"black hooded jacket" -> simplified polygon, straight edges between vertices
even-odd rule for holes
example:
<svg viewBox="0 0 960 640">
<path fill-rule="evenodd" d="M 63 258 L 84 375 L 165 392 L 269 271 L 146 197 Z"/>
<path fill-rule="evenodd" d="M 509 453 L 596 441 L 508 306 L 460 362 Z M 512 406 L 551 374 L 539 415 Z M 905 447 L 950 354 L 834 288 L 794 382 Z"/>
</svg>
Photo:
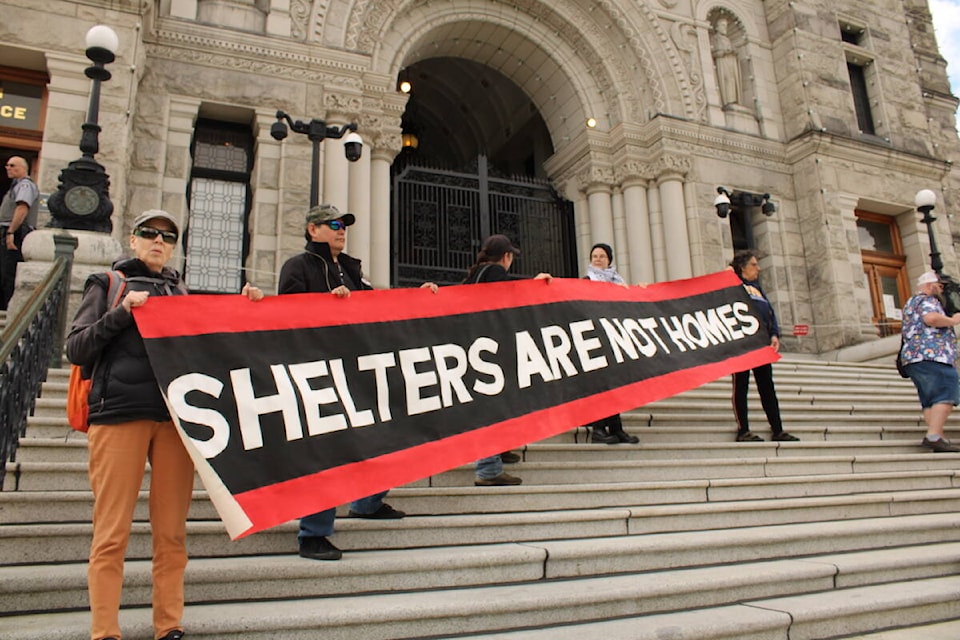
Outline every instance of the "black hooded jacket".
<svg viewBox="0 0 960 640">
<path fill-rule="evenodd" d="M 120 305 L 108 309 L 108 277 L 106 273 L 96 273 L 88 277 L 81 302 L 67 338 L 66 355 L 71 362 L 92 371 L 92 383 L 89 397 L 89 424 L 114 424 L 138 420 L 167 421 L 170 417 L 148 360 L 144 344 L 131 314 Z M 145 263 L 135 257 L 115 262 L 113 269 L 122 272 L 127 278 L 125 291 L 148 291 L 150 296 L 183 295 L 186 291 L 177 272 L 166 267 L 159 273 L 151 272 Z"/>
</svg>

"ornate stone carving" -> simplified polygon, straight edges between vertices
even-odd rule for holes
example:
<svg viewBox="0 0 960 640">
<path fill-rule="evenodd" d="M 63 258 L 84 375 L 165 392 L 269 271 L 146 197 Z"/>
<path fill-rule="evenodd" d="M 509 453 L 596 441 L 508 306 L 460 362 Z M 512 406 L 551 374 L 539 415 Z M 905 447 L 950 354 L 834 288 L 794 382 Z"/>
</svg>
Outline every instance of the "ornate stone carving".
<svg viewBox="0 0 960 640">
<path fill-rule="evenodd" d="M 359 95 L 342 94 L 334 92 L 328 92 L 324 94 L 323 103 L 325 108 L 328 113 L 342 114 L 347 116 L 354 117 L 361 112 L 363 106 L 362 99 Z"/>
<path fill-rule="evenodd" d="M 591 166 L 579 173 L 576 177 L 578 185 L 578 189 L 585 192 L 593 185 L 602 185 L 612 189 L 616 182 L 613 168 L 609 167 L 603 167 Z"/>
<path fill-rule="evenodd" d="M 291 23 L 291 34 L 295 39 L 306 40 L 308 36 L 308 26 L 313 8 L 312 4 L 307 0 L 290 0 L 290 5 L 289 12 Z M 320 0 L 316 0 L 317 8 L 318 22 L 322 22 L 326 12 L 326 3 Z"/>
<path fill-rule="evenodd" d="M 686 156 L 680 156 L 673 154 L 666 154 L 657 159 L 656 168 L 656 172 L 659 177 L 670 174 L 678 174 L 685 177 L 692 170 L 692 162 L 690 158 Z"/>
<path fill-rule="evenodd" d="M 632 179 L 651 180 L 656 176 L 656 170 L 654 166 L 648 162 L 638 161 L 629 161 L 618 164 L 615 170 L 615 183 L 622 184 Z"/>
</svg>

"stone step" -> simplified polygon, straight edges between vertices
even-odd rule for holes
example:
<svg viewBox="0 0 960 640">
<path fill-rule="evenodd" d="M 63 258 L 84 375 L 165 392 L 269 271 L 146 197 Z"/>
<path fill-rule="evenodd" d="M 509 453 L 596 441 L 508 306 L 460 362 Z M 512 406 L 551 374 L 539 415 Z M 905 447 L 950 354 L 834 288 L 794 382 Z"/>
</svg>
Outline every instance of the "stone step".
<svg viewBox="0 0 960 640">
<path fill-rule="evenodd" d="M 689 531 L 701 531 L 794 524 L 951 513 L 960 510 L 960 489 L 926 489 L 917 491 L 895 491 L 773 499 L 741 500 L 599 507 L 577 509 L 455 514 L 414 514 L 396 522 L 345 518 L 337 519 L 336 545 L 352 550 L 396 549 L 515 542 L 561 538 L 581 541 L 586 538 Z M 0 566 L 82 561 L 88 554 L 92 526 L 89 522 L 5 524 L 0 530 Z M 294 553 L 296 546 L 296 520 L 229 543 L 221 521 L 192 519 L 187 523 L 190 557 L 212 557 Z M 149 524 L 142 520 L 133 523 L 127 558 L 150 558 Z M 613 489 L 607 489 L 607 495 L 620 498 Z"/>
<path fill-rule="evenodd" d="M 527 485 L 611 483 L 782 476 L 956 469 L 960 462 L 960 453 L 934 453 L 919 451 L 915 453 L 862 454 L 857 450 L 841 455 L 799 456 L 778 456 L 775 450 L 756 442 L 756 448 L 764 447 L 767 456 L 737 456 L 693 459 L 618 459 L 588 458 L 559 461 L 525 462 L 512 467 L 512 471 L 521 476 Z M 46 491 L 73 490 L 87 486 L 87 466 L 85 462 L 16 462 L 7 464 L 4 491 Z M 472 486 L 475 477 L 473 465 L 464 465 L 440 474 L 416 481 L 406 486 Z M 754 443 L 740 443 L 745 450 Z"/>
<path fill-rule="evenodd" d="M 639 445 L 599 445 L 590 443 L 588 433 L 585 429 L 576 437 L 585 442 L 574 444 L 552 441 L 536 442 L 516 450 L 525 462 L 611 460 L 702 459 L 706 458 L 792 456 L 821 456 L 855 454 L 900 454 L 925 452 L 917 438 L 894 440 L 878 439 L 860 442 L 847 438 L 843 440 L 826 440 L 812 436 L 800 442 L 779 443 L 775 442 L 756 443 L 710 442 L 701 447 L 692 447 L 687 443 L 667 441 L 663 432 L 654 428 L 632 427 L 628 425 L 627 430 L 644 438 Z M 24 438 L 16 454 L 16 462 L 84 462 L 88 459 L 84 434 L 76 433 L 64 438 Z M 650 437 L 655 431 L 657 437 Z"/>
<path fill-rule="evenodd" d="M 711 501 L 736 501 L 846 495 L 866 493 L 944 490 L 956 488 L 960 482 L 957 471 L 956 470 L 888 472 L 787 477 L 665 481 L 509 487 L 446 487 L 408 486 L 391 489 L 390 503 L 411 514 L 513 513 L 527 511 L 672 504 L 693 504 Z M 50 523 L 50 511 L 57 513 L 57 522 L 88 522 L 92 509 L 92 492 L 84 486 L 71 491 L 24 491 L 0 493 L 0 514 L 5 524 Z M 190 517 L 197 520 L 218 519 L 205 491 L 197 490 L 194 494 Z M 147 521 L 146 501 L 147 491 L 140 492 L 135 520 Z"/>
<path fill-rule="evenodd" d="M 746 601 L 741 604 L 712 608 L 518 631 L 506 630 L 490 634 L 483 633 L 457 636 L 477 640 L 580 640 L 587 638 L 603 638 L 607 640 L 662 640 L 666 638 L 712 640 L 815 640 L 842 638 L 849 640 L 955 640 L 960 637 L 960 609 L 949 601 L 960 593 L 960 580 L 951 577 L 909 582 L 909 588 L 896 584 L 870 586 L 773 599 Z M 875 632 L 885 626 L 897 626 L 902 628 Z"/>
<path fill-rule="evenodd" d="M 187 567 L 187 602 L 231 602 L 346 595 L 376 591 L 422 591 L 458 587 L 644 573 L 803 556 L 803 561 L 845 568 L 836 575 L 836 586 L 841 588 L 950 575 L 960 558 L 960 541 L 944 542 L 944 535 L 960 540 L 960 518 L 950 513 L 939 516 L 916 516 L 894 519 L 736 529 L 720 533 L 712 531 L 596 538 L 588 541 L 554 540 L 467 546 L 348 552 L 343 563 L 305 561 L 292 553 L 283 555 L 192 559 Z M 0 567 L 0 615 L 18 612 L 25 598 L 37 609 L 50 612 L 80 608 L 86 606 L 86 564 L 85 563 Z M 143 606 L 150 604 L 150 560 L 134 560 L 126 563 L 124 605 Z M 283 576 L 283 580 L 264 580 L 264 575 Z"/>
<path fill-rule="evenodd" d="M 183 618 L 192 638 L 259 638 L 357 640 L 464 637 L 517 638 L 516 627 L 550 632 L 554 635 L 527 635 L 532 638 L 572 638 L 570 624 L 579 626 L 577 637 L 638 637 L 634 634 L 618 636 L 616 629 L 628 617 L 635 628 L 647 628 L 645 617 L 685 609 L 754 608 L 775 616 L 783 636 L 795 640 L 818 640 L 891 627 L 955 619 L 960 611 L 960 577 L 948 576 L 912 580 L 908 589 L 899 583 L 837 588 L 835 577 L 857 569 L 815 561 L 791 559 L 644 573 L 423 591 L 386 592 L 275 601 L 195 604 L 187 607 Z M 0 634 L 22 640 L 48 639 L 79 640 L 86 637 L 87 612 L 0 617 Z M 135 608 L 122 612 L 121 623 L 129 635 L 150 636 L 149 609 Z M 261 572 L 260 582 L 274 574 Z M 743 635 L 731 635 L 721 637 L 742 640 Z"/>
</svg>

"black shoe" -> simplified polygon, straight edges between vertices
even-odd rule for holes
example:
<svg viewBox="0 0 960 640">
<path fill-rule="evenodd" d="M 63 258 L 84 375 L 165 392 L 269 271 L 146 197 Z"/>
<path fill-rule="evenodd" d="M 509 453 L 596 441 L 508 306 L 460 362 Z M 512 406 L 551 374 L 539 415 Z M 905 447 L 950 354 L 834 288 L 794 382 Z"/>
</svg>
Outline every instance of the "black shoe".
<svg viewBox="0 0 960 640">
<path fill-rule="evenodd" d="M 185 636 L 184 631 L 180 630 L 174 630 L 169 632 L 158 640 L 182 640 Z"/>
<path fill-rule="evenodd" d="M 611 433 L 611 435 L 615 437 L 619 443 L 624 443 L 635 444 L 639 443 L 639 438 L 631 435 L 622 430 Z"/>
<path fill-rule="evenodd" d="M 773 434 L 771 440 L 774 441 L 799 441 L 800 439 L 793 435 L 783 431 Z"/>
<path fill-rule="evenodd" d="M 522 459 L 520 455 L 511 451 L 507 451 L 500 454 L 501 459 L 502 463 L 507 464 L 512 464 L 520 462 Z"/>
<path fill-rule="evenodd" d="M 925 447 L 936 453 L 956 452 L 960 452 L 960 448 L 953 445 L 946 439 L 942 437 L 934 441 L 929 440 L 926 436 L 921 443 Z"/>
<path fill-rule="evenodd" d="M 749 431 L 737 433 L 736 440 L 738 442 L 762 442 L 763 438 Z"/>
<path fill-rule="evenodd" d="M 591 441 L 592 443 L 607 444 L 618 444 L 620 441 L 616 435 L 607 433 L 605 429 L 592 428 Z"/>
<path fill-rule="evenodd" d="M 522 479 L 502 472 L 501 474 L 492 478 L 475 478 L 475 486 L 507 486 L 518 485 L 522 483 Z"/>
<path fill-rule="evenodd" d="M 389 505 L 383 502 L 380 507 L 375 511 L 371 513 L 358 513 L 351 509 L 349 512 L 349 517 L 371 519 L 401 519 L 405 517 L 406 513 L 402 511 L 393 508 Z"/>
<path fill-rule="evenodd" d="M 327 561 L 339 560 L 342 556 L 342 551 L 330 542 L 325 536 L 304 538 L 300 541 L 299 552 L 300 557 L 318 560 L 329 560 Z"/>
</svg>

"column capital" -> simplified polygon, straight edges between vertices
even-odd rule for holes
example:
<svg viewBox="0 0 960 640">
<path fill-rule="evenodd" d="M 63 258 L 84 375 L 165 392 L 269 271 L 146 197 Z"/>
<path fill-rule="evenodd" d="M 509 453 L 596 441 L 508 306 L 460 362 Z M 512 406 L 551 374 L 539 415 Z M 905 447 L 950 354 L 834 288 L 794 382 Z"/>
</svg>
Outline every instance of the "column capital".
<svg viewBox="0 0 960 640">
<path fill-rule="evenodd" d="M 588 194 L 600 191 L 610 193 L 616 181 L 613 169 L 608 167 L 590 167 L 576 175 L 579 190 Z"/>
<path fill-rule="evenodd" d="M 656 170 L 658 183 L 668 180 L 681 180 L 691 172 L 692 168 L 692 162 L 689 157 L 670 154 L 666 154 L 657 159 L 656 164 Z"/>
<path fill-rule="evenodd" d="M 657 175 L 656 168 L 647 162 L 631 160 L 618 165 L 615 171 L 615 178 L 616 182 L 624 187 L 640 184 L 644 186 Z"/>
</svg>

